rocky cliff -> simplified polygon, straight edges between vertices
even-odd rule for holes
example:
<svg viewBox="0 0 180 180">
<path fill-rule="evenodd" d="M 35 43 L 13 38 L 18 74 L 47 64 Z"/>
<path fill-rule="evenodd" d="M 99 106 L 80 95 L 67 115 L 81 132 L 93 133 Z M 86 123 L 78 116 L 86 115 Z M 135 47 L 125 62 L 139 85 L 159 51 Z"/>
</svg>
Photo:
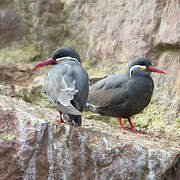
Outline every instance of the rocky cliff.
<svg viewBox="0 0 180 180">
<path fill-rule="evenodd" d="M 24 0 L 0 0 L 0 96 L 0 124 L 0 174 L 2 179 L 86 179 L 134 179 L 161 179 L 178 180 L 180 176 L 180 140 L 180 71 L 180 0 L 156 0 L 152 1 L 140 0 L 129 1 L 121 0 L 35 0 L 28 1 Z M 138 56 L 145 56 L 151 59 L 153 64 L 163 69 L 168 73 L 164 76 L 160 75 L 153 75 L 155 86 L 154 96 L 150 105 L 141 113 L 132 118 L 135 126 L 145 130 L 146 134 L 139 135 L 133 134 L 129 131 L 123 132 L 117 126 L 117 120 L 93 114 L 83 113 L 83 128 L 72 127 L 68 125 L 60 125 L 55 121 L 56 113 L 52 110 L 43 107 L 51 107 L 41 90 L 42 79 L 48 68 L 44 68 L 35 72 L 31 70 L 33 65 L 44 58 L 49 57 L 54 49 L 66 45 L 76 47 L 82 58 L 84 65 L 93 81 L 112 73 L 119 73 L 125 70 L 132 59 Z M 37 107 L 16 98 L 38 105 Z M 111 122 L 108 124 L 101 121 Z"/>
<path fill-rule="evenodd" d="M 0 168 L 1 180 L 30 179 L 46 180 L 45 179 L 54 180 L 88 179 L 109 180 L 109 179 L 116 180 L 125 179 L 140 180 L 138 179 L 157 180 L 163 179 L 172 180 L 178 180 L 180 176 L 180 150 L 179 138 L 175 139 L 167 136 L 163 137 L 159 134 L 151 134 L 141 135 L 130 132 L 122 132 L 117 128 L 101 122 L 97 122 L 84 119 L 83 123 L 83 127 L 74 127 L 67 124 L 65 125 L 59 124 L 55 121 L 56 115 L 54 111 L 44 108 L 40 108 L 16 99 L 5 96 L 0 96 L 0 158 Z"/>
<path fill-rule="evenodd" d="M 1 21 L 0 28 L 0 61 L 2 63 L 32 62 L 50 56 L 53 50 L 59 47 L 66 45 L 74 46 L 79 52 L 84 60 L 83 62 L 91 77 L 102 77 L 108 74 L 117 73 L 124 71 L 131 60 L 138 56 L 146 56 L 151 59 L 153 64 L 163 69 L 167 72 L 167 76 L 157 75 L 153 75 L 155 82 L 155 91 L 151 105 L 143 113 L 145 118 L 141 118 L 142 114 L 134 118 L 134 123 L 141 128 L 153 128 L 168 131 L 177 131 L 180 127 L 180 76 L 179 72 L 180 66 L 180 12 L 180 4 L 178 0 L 156 0 L 152 2 L 143 0 L 129 1 L 120 0 L 110 1 L 111 0 L 103 1 L 90 0 L 84 1 L 70 0 L 66 1 L 60 0 L 36 0 L 27 1 L 23 0 L 13 1 L 1 1 L 0 14 Z"/>
</svg>

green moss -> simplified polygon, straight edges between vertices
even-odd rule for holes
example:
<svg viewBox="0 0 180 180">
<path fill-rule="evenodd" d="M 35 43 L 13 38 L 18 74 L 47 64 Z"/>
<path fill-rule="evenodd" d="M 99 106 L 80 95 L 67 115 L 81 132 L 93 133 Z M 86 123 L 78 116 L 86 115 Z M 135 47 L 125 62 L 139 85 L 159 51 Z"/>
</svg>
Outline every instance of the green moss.
<svg viewBox="0 0 180 180">
<path fill-rule="evenodd" d="M 167 127 L 167 131 L 169 132 L 173 132 L 173 134 L 176 133 L 180 134 L 180 113 L 179 115 L 176 119 L 175 122 L 176 123 L 172 125 Z"/>
<path fill-rule="evenodd" d="M 150 126 L 152 128 L 156 129 L 160 129 L 165 127 L 164 117 L 165 115 L 166 110 L 167 112 L 167 107 L 163 105 L 157 104 L 156 103 L 152 101 L 148 107 L 142 112 L 136 115 L 133 119 L 134 124 L 140 127 L 146 127 Z"/>
<path fill-rule="evenodd" d="M 9 63 L 13 63 L 18 61 L 22 61 L 26 62 L 27 61 L 31 61 L 38 60 L 40 58 L 40 54 L 35 49 L 33 45 L 28 45 L 26 46 L 22 45 L 18 45 L 13 47 L 8 47 L 0 50 L 0 64 Z"/>
<path fill-rule="evenodd" d="M 103 77 L 107 75 L 108 74 L 107 71 L 101 63 L 100 65 L 100 63 L 95 66 L 94 65 L 92 69 L 92 66 L 89 62 L 92 60 L 86 61 L 88 60 L 84 61 L 83 62 L 82 64 L 83 66 L 87 71 L 90 78 L 95 77 Z M 99 60 L 95 59 L 92 61 L 97 63 L 98 61 Z"/>
<path fill-rule="evenodd" d="M 180 112 L 179 115 L 177 119 L 176 120 L 175 126 L 180 129 Z"/>
<path fill-rule="evenodd" d="M 2 133 L 1 135 L 0 133 L 0 137 L 7 140 L 13 140 L 15 137 L 15 135 L 11 135 L 6 133 Z"/>
<path fill-rule="evenodd" d="M 154 59 L 159 59 L 164 53 L 168 54 L 166 53 L 171 54 L 171 53 L 173 54 L 177 53 L 178 55 L 180 52 L 180 47 L 178 46 L 173 45 L 169 44 L 165 44 L 161 43 L 157 45 L 153 45 L 152 48 L 152 54 L 154 55 Z"/>
<path fill-rule="evenodd" d="M 119 122 L 117 118 L 115 118 L 107 116 L 97 114 L 89 112 L 90 111 L 84 111 L 83 114 L 83 118 L 86 119 L 90 119 L 99 121 L 107 123 L 114 125 L 117 125 L 118 127 L 119 123 Z"/>
<path fill-rule="evenodd" d="M 37 105 L 48 108 L 52 108 L 52 106 L 44 93 L 43 94 L 42 86 L 37 86 L 39 87 L 32 87 L 31 89 L 27 88 L 23 88 L 18 91 L 17 96 L 23 99 L 24 101 Z"/>
<path fill-rule="evenodd" d="M 168 107 L 163 105 L 158 102 L 158 100 L 153 97 L 152 101 L 151 102 L 148 107 L 144 109 L 144 111 L 136 115 L 132 118 L 133 124 L 136 126 L 134 127 L 147 128 L 153 129 L 159 131 L 166 131 L 168 128 L 165 117 L 166 117 L 166 112 L 168 111 Z"/>
<path fill-rule="evenodd" d="M 174 45 L 170 44 L 165 44 L 161 43 L 157 45 L 156 48 L 158 51 L 163 52 L 167 52 L 165 53 L 170 52 L 178 52 L 179 54 L 180 50 L 179 46 Z"/>
</svg>

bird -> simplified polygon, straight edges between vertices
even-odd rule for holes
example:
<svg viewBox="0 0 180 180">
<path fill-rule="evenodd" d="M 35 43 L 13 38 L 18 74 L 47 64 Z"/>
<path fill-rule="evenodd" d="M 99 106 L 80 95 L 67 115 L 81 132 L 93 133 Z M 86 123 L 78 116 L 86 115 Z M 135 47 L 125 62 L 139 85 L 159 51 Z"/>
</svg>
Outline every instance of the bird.
<svg viewBox="0 0 180 180">
<path fill-rule="evenodd" d="M 153 72 L 165 74 L 164 71 L 152 65 L 151 61 L 145 57 L 138 57 L 129 64 L 127 72 L 119 74 L 110 75 L 103 79 L 97 82 L 90 87 L 89 94 L 87 102 L 85 106 L 87 110 L 96 113 L 103 115 L 114 117 L 118 117 L 121 129 L 125 130 L 125 129 L 122 123 L 122 118 L 127 118 L 130 125 L 131 130 L 135 133 L 143 133 L 135 129 L 131 121 L 131 116 L 140 113 L 150 103 L 151 99 L 153 93 L 154 85 L 153 81 L 150 75 L 152 71 Z"/>
<path fill-rule="evenodd" d="M 82 122 L 82 114 L 83 108 L 86 102 L 88 97 L 89 89 L 88 81 L 89 79 L 88 74 L 81 64 L 81 59 L 79 55 L 75 49 L 71 47 L 62 47 L 55 50 L 50 58 L 39 63 L 32 69 L 36 69 L 43 66 L 52 65 L 47 74 L 44 81 L 43 89 L 52 105 L 58 110 L 60 115 L 59 122 L 67 122 L 73 125 L 81 126 Z"/>
</svg>

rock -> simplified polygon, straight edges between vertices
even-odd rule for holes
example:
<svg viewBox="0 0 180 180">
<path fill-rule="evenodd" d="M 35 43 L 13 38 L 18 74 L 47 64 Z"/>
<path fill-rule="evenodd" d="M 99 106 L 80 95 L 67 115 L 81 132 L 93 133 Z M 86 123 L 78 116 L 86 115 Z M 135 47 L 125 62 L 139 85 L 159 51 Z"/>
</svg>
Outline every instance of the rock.
<svg viewBox="0 0 180 180">
<path fill-rule="evenodd" d="M 160 43 L 167 44 L 171 45 L 175 47 L 179 47 L 180 45 L 180 32 L 179 34 L 180 28 L 180 22 L 178 19 L 180 16 L 179 12 L 180 8 L 180 2 L 177 0 L 173 1 L 167 1 L 162 12 L 161 17 L 159 24 L 159 29 L 156 36 L 156 43 L 158 44 Z"/>
<path fill-rule="evenodd" d="M 177 52 L 166 52 L 165 54 L 164 52 L 159 60 L 158 66 L 161 68 L 163 68 L 167 73 L 167 75 L 162 77 L 162 76 L 157 75 L 155 79 L 155 85 L 157 88 L 158 94 L 156 95 L 165 106 L 169 108 L 168 109 L 164 115 L 163 119 L 165 119 L 167 125 L 171 124 L 171 125 L 178 121 L 178 119 L 180 116 L 180 72 L 177 70 L 180 69 L 180 54 Z"/>
<path fill-rule="evenodd" d="M 63 44 L 66 40 L 69 33 L 66 22 L 66 12 L 63 11 L 63 3 L 61 3 L 61 1 L 59 1 L 39 0 L 39 1 L 35 3 L 34 9 L 34 16 L 36 20 L 33 25 L 34 31 L 34 40 L 36 45 L 41 48 L 43 55 L 49 57 L 52 53 L 57 47 L 58 46 L 63 46 Z M 42 30 L 43 28 L 43 32 L 42 34 Z"/>
<path fill-rule="evenodd" d="M 9 85 L 3 86 L 5 85 L 0 85 L 0 95 L 9 96 L 15 96 L 15 87 L 13 85 Z"/>
<path fill-rule="evenodd" d="M 173 140 L 169 141 L 163 142 L 163 138 L 158 141 L 154 135 L 149 136 L 145 135 L 139 135 L 127 132 L 124 134 L 118 130 L 120 136 L 115 136 L 107 133 L 113 127 L 109 128 L 106 133 L 97 129 L 96 123 L 94 120 L 94 130 L 81 127 L 73 127 L 67 124 L 59 124 L 55 121 L 56 115 L 54 111 L 44 108 L 40 108 L 16 99 L 4 96 L 0 96 L 0 170 L 2 180 L 7 179 L 56 179 L 111 179 L 115 180 L 124 179 L 140 180 L 138 179 L 161 179 L 178 180 L 180 173 L 180 154 L 178 142 L 172 144 Z M 89 121 L 83 120 L 84 127 L 88 125 Z"/>
<path fill-rule="evenodd" d="M 11 0 L 3 1 L 5 0 L 0 0 L 0 5 L 1 3 L 0 10 L 0 35 L 1 33 L 0 40 L 0 48 L 4 48 L 12 44 L 12 43 L 19 42 L 23 40 L 23 37 L 27 32 L 26 26 L 23 23 L 21 18 L 17 13 L 14 8 Z"/>
<path fill-rule="evenodd" d="M 144 0 L 141 1 L 137 0 L 133 1 L 114 0 L 113 2 L 107 1 L 99 1 L 93 0 L 77 2 L 76 0 L 70 0 L 65 3 L 67 11 L 69 10 L 69 21 L 68 21 L 72 34 L 82 46 L 81 47 L 82 54 L 84 58 L 89 60 L 89 64 L 96 59 L 96 66 L 91 66 L 92 70 L 91 77 L 102 68 L 106 70 L 106 74 L 118 73 L 124 71 L 131 60 L 139 56 L 145 56 L 151 59 L 153 64 L 159 66 L 168 72 L 165 76 L 154 74 L 155 86 L 152 108 L 150 109 L 158 109 L 160 117 L 154 118 L 154 112 L 147 111 L 145 110 L 141 116 L 145 114 L 149 115 L 147 121 L 150 128 L 158 129 L 156 124 L 161 124 L 161 129 L 175 131 L 173 130 L 179 131 L 180 107 L 179 93 L 180 85 L 180 78 L 179 73 L 180 63 L 180 20 L 180 7 L 179 0 L 169 1 L 157 0 L 152 2 Z M 138 118 L 134 117 L 134 122 L 136 122 Z M 91 73 L 91 69 L 87 71 Z"/>
<path fill-rule="evenodd" d="M 149 1 L 143 0 L 126 1 L 122 0 L 106 1 L 89 0 L 85 1 L 70 0 L 66 1 L 49 0 L 28 1 L 24 0 L 12 1 L 4 1 L 0 0 L 1 5 L 0 10 L 0 34 L 0 48 L 4 48 L 0 53 L 0 63 L 8 59 L 12 62 L 25 60 L 41 60 L 40 57 L 49 57 L 55 48 L 67 45 L 74 46 L 80 54 L 88 72 L 91 77 L 101 78 L 109 74 L 122 72 L 126 69 L 129 62 L 134 58 L 138 56 L 146 56 L 151 59 L 153 64 L 159 66 L 168 72 L 165 76 L 154 74 L 155 86 L 153 101 L 147 109 L 138 117 L 133 118 L 134 123 L 141 127 L 153 128 L 160 131 L 164 131 L 179 132 L 180 122 L 179 78 L 180 38 L 180 15 L 179 11 L 180 7 L 179 0 L 168 1 L 162 0 Z M 13 79 L 13 83 L 9 82 L 8 84 L 13 85 L 18 82 L 19 86 L 25 87 L 25 92 L 29 92 L 27 82 L 22 80 L 28 75 L 28 72 L 18 72 L 19 74 L 14 75 L 15 71 L 2 71 L 0 67 L 0 80 L 4 80 Z M 29 71 L 30 75 L 28 81 L 29 86 L 34 86 L 30 84 L 34 77 Z M 94 82 L 98 79 L 93 79 L 90 83 Z M 20 46 L 16 47 L 17 43 L 22 45 Z M 13 45 L 13 48 L 8 47 Z"/>
<path fill-rule="evenodd" d="M 179 8 L 180 8 L 178 0 L 170 1 L 163 1 L 163 0 L 151 2 L 143 0 L 141 1 L 136 0 L 132 2 L 128 0 L 128 2 L 116 0 L 112 2 L 104 1 L 98 1 L 94 0 L 78 2 L 75 0 L 70 0 L 66 2 L 66 7 L 69 12 L 69 25 L 72 30 L 73 36 L 77 38 L 84 46 L 81 48 L 84 50 L 82 54 L 90 59 L 95 57 L 101 60 L 107 64 L 110 59 L 109 64 L 110 66 L 114 62 L 124 62 L 123 56 L 125 56 L 125 61 L 131 60 L 135 57 L 144 55 L 145 56 L 151 57 L 153 53 L 154 47 L 160 44 L 165 45 L 169 45 L 173 48 L 179 47 L 180 43 L 180 37 L 179 32 L 180 24 L 179 17 L 180 19 Z"/>
</svg>

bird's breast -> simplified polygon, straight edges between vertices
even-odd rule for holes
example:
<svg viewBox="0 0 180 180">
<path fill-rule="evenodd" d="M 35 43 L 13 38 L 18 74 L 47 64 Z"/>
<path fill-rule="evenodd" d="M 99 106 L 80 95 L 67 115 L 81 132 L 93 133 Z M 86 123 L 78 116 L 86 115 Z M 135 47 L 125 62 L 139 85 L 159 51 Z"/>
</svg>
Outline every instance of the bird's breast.
<svg viewBox="0 0 180 180">
<path fill-rule="evenodd" d="M 129 100 L 127 104 L 128 104 L 129 110 L 130 110 L 132 115 L 141 112 L 150 102 L 152 96 L 154 85 L 152 80 L 150 79 L 139 79 L 139 81 L 134 81 L 134 82 L 130 84 L 129 91 Z"/>
</svg>

